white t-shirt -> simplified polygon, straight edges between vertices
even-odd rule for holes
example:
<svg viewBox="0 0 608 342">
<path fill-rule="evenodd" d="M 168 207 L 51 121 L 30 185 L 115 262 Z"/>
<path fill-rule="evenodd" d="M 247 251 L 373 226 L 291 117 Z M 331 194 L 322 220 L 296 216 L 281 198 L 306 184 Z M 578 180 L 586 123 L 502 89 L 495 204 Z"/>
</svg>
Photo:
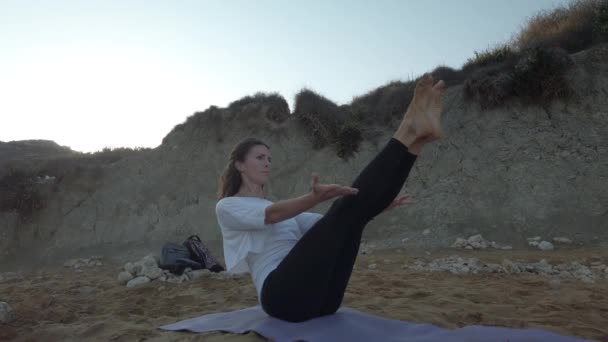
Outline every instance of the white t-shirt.
<svg viewBox="0 0 608 342">
<path fill-rule="evenodd" d="M 273 204 L 270 200 L 254 197 L 242 197 L 235 196 L 222 198 L 216 205 L 216 213 L 223 237 L 224 256 L 228 272 L 235 273 L 250 272 L 259 298 L 264 281 L 270 272 L 275 269 L 296 243 L 323 215 L 309 212 L 304 212 L 292 218 L 273 224 L 265 224 L 265 208 Z"/>
</svg>

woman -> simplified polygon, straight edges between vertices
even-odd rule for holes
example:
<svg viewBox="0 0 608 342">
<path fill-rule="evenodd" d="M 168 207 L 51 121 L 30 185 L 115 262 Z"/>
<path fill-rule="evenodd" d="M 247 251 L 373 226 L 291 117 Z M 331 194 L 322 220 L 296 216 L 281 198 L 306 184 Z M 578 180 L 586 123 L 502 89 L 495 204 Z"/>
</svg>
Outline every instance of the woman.
<svg viewBox="0 0 608 342">
<path fill-rule="evenodd" d="M 264 311 L 271 316 L 291 322 L 300 322 L 336 312 L 340 306 L 357 256 L 363 230 L 368 222 L 387 209 L 407 203 L 407 196 L 396 199 L 416 159 L 424 145 L 441 137 L 439 120 L 442 108 L 443 80 L 434 85 L 432 77 L 426 74 L 417 82 L 414 96 L 399 127 L 390 140 L 358 176 L 351 187 L 334 184 L 320 184 L 318 175 L 313 173 L 311 191 L 299 197 L 273 203 L 265 198 L 264 185 L 268 180 L 271 169 L 271 154 L 268 146 L 258 139 L 245 139 L 234 148 L 228 165 L 220 180 L 219 200 L 216 206 L 217 219 L 222 231 L 226 264 L 229 272 L 251 272 L 259 301 Z M 325 215 L 305 212 L 316 205 L 338 196 Z"/>
</svg>

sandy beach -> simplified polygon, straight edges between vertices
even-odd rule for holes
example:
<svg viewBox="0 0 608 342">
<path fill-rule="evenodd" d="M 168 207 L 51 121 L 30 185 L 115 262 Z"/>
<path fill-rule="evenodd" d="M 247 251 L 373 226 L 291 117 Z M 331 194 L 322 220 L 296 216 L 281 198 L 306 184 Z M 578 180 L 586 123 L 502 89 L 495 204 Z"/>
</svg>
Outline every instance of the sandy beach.
<svg viewBox="0 0 608 342">
<path fill-rule="evenodd" d="M 545 258 L 551 264 L 573 261 L 584 263 L 594 259 L 608 264 L 608 251 L 600 249 L 574 248 L 550 252 L 522 250 L 508 251 L 491 250 L 471 251 L 448 249 L 425 253 L 416 253 L 403 249 L 377 250 L 359 257 L 343 305 L 369 313 L 393 319 L 432 324 L 447 328 L 456 328 L 468 325 L 482 325 L 521 328 L 540 328 L 566 335 L 598 340 L 608 340 L 608 279 L 602 278 L 590 283 L 574 279 L 561 279 L 557 285 L 550 277 L 533 274 L 477 274 L 457 275 L 446 272 L 428 272 L 412 271 L 402 265 L 411 265 L 416 261 L 426 262 L 451 255 L 476 258 L 484 262 L 499 262 L 506 258 L 516 261 L 536 262 Z M 0 301 L 7 301 L 14 311 L 15 319 L 0 328 L 0 340 L 25 341 L 185 341 L 195 340 L 216 341 L 262 341 L 266 340 L 254 333 L 243 335 L 220 333 L 199 334 L 161 331 L 158 326 L 210 313 L 236 310 L 258 304 L 250 277 L 235 279 L 220 279 L 204 278 L 178 284 L 156 281 L 133 288 L 127 288 L 116 280 L 121 264 L 106 262 L 102 266 L 87 268 L 80 271 L 60 266 L 17 273 L 0 281 Z"/>
</svg>

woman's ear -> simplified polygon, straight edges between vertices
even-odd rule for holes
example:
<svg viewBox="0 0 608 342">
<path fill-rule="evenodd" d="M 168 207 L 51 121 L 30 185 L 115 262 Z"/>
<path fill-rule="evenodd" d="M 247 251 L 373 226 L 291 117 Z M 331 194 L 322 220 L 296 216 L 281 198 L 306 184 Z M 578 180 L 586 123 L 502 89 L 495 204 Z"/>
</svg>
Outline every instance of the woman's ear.
<svg viewBox="0 0 608 342">
<path fill-rule="evenodd" d="M 243 171 L 242 168 L 242 163 L 238 161 L 236 161 L 234 165 L 236 166 L 234 167 L 238 170 L 237 171 L 241 172 Z"/>
</svg>

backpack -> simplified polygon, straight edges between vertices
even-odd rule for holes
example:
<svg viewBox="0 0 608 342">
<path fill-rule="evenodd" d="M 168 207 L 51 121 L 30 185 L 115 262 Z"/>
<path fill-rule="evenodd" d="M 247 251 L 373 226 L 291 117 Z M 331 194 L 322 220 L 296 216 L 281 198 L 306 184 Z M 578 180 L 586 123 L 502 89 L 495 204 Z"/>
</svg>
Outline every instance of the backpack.
<svg viewBox="0 0 608 342">
<path fill-rule="evenodd" d="M 192 235 L 186 239 L 183 244 L 186 247 L 190 254 L 190 258 L 196 262 L 202 264 L 204 268 L 208 269 L 212 272 L 218 272 L 225 271 L 225 269 L 211 254 L 208 249 L 203 243 L 198 235 Z"/>
<path fill-rule="evenodd" d="M 161 257 L 159 267 L 170 271 L 171 273 L 179 275 L 183 274 L 185 268 L 189 267 L 192 269 L 203 269 L 204 265 L 191 259 L 190 252 L 186 246 L 168 242 L 163 245 L 161 253 Z"/>
</svg>

